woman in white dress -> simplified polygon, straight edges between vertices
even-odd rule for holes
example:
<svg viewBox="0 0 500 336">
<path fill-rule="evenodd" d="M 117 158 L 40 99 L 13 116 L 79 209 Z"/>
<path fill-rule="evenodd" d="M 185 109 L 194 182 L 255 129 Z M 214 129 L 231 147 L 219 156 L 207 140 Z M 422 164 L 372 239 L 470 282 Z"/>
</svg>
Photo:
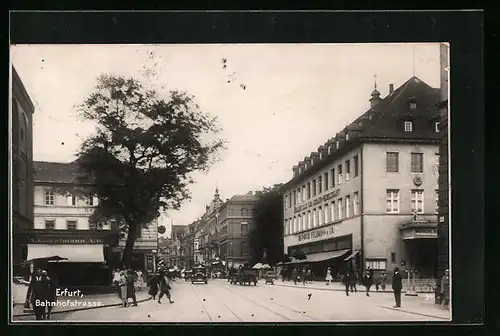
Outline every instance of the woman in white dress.
<svg viewBox="0 0 500 336">
<path fill-rule="evenodd" d="M 326 285 L 330 285 L 331 281 L 333 280 L 331 272 L 331 268 L 329 267 L 328 266 L 326 273 L 326 281 L 327 281 Z"/>
</svg>

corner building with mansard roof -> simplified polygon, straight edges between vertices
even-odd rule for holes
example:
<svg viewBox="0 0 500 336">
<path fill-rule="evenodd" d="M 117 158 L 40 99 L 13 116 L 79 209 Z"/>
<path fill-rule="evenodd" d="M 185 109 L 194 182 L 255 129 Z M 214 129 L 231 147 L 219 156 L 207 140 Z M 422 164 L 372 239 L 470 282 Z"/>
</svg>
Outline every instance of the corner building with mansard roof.
<svg viewBox="0 0 500 336">
<path fill-rule="evenodd" d="M 347 270 L 361 273 L 368 265 L 378 273 L 386 270 L 389 277 L 396 266 L 404 271 L 410 269 L 415 270 L 415 277 L 422 279 L 434 278 L 437 265 L 437 211 L 439 124 L 439 89 L 433 88 L 415 76 L 396 89 L 389 85 L 389 94 L 383 99 L 375 86 L 370 99 L 370 109 L 293 167 L 293 178 L 282 187 L 284 206 L 284 252 L 292 257 L 300 250 L 306 254 L 306 260 L 291 259 L 290 266 L 309 265 L 318 277 L 324 277 L 327 267 L 332 267 L 334 274 L 339 275 Z"/>
</svg>

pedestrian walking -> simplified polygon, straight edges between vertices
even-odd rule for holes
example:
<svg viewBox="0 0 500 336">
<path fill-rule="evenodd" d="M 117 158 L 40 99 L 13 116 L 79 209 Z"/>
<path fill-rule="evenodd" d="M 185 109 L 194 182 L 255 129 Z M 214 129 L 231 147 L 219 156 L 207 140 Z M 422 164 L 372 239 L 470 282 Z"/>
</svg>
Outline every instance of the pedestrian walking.
<svg viewBox="0 0 500 336">
<path fill-rule="evenodd" d="M 130 297 L 133 301 L 133 306 L 138 306 L 136 298 L 136 290 L 135 285 L 137 278 L 136 272 L 131 269 L 127 271 L 126 278 L 126 299 L 128 304 L 128 300 Z"/>
<path fill-rule="evenodd" d="M 159 278 L 159 287 L 160 291 L 158 301 L 159 304 L 161 304 L 161 299 L 165 294 L 168 299 L 170 303 L 174 303 L 171 298 L 170 290 L 171 290 L 170 282 L 165 272 L 164 271 L 160 271 Z"/>
<path fill-rule="evenodd" d="M 325 279 L 326 281 L 326 285 L 330 285 L 332 280 L 333 280 L 332 274 L 331 267 L 328 267 L 326 271 L 326 275 Z"/>
<path fill-rule="evenodd" d="M 395 301 L 396 305 L 393 307 L 397 308 L 401 307 L 401 298 L 402 282 L 402 278 L 399 272 L 399 268 L 397 267 L 394 269 L 394 273 L 392 279 L 392 288 L 394 293 Z"/>
<path fill-rule="evenodd" d="M 307 271 L 304 267 L 301 272 L 301 282 L 303 283 L 304 287 L 307 282 Z"/>
<path fill-rule="evenodd" d="M 313 277 L 312 270 L 309 268 L 307 271 L 306 277 L 309 282 L 312 283 L 313 283 Z"/>
<path fill-rule="evenodd" d="M 49 296 L 49 287 L 46 278 L 42 276 L 42 273 L 40 269 L 37 269 L 34 273 L 31 280 L 29 285 L 26 298 L 25 307 L 31 305 L 35 314 L 36 320 L 41 320 L 45 319 L 46 315 L 46 308 L 47 300 Z"/>
<path fill-rule="evenodd" d="M 158 295 L 159 283 L 159 278 L 157 274 L 153 274 L 151 278 L 148 281 L 147 285 L 149 286 L 149 290 L 148 294 L 152 296 L 151 297 L 154 301 L 156 298 L 157 293 Z"/>
<path fill-rule="evenodd" d="M 387 282 L 387 276 L 385 271 L 383 272 L 382 273 L 380 279 L 380 283 L 382 291 L 385 291 Z"/>
<path fill-rule="evenodd" d="M 446 269 L 444 275 L 441 280 L 441 303 L 444 308 L 449 309 L 449 305 L 450 301 L 449 296 L 450 298 L 450 282 L 449 271 L 450 270 Z"/>
<path fill-rule="evenodd" d="M 48 273 L 46 270 L 42 270 L 41 275 L 42 273 L 42 282 L 43 282 L 46 289 L 46 306 L 43 306 L 44 310 L 42 315 L 45 316 L 44 319 L 50 320 L 51 313 L 54 306 L 57 298 L 56 295 L 56 289 L 52 280 L 48 275 Z"/>
<path fill-rule="evenodd" d="M 124 270 L 122 270 L 119 274 L 118 287 L 120 292 L 119 296 L 122 301 L 122 307 L 126 307 L 128 306 L 127 289 L 127 278 Z"/>
<path fill-rule="evenodd" d="M 342 277 L 342 282 L 345 287 L 345 290 L 346 296 L 349 296 L 349 290 L 351 278 L 351 274 L 348 272 L 346 272 Z"/>
<path fill-rule="evenodd" d="M 116 268 L 113 272 L 112 285 L 116 290 L 116 292 L 119 298 L 122 299 L 121 294 L 121 289 L 119 285 L 120 281 L 120 271 L 117 269 Z"/>
<path fill-rule="evenodd" d="M 363 280 L 363 285 L 365 286 L 366 290 L 366 296 L 369 296 L 370 289 L 373 283 L 373 270 L 369 267 L 368 266 L 364 273 Z"/>
<path fill-rule="evenodd" d="M 358 277 L 355 271 L 350 273 L 350 278 L 349 285 L 351 293 L 357 292 L 357 285 Z"/>
<path fill-rule="evenodd" d="M 299 276 L 297 268 L 294 268 L 292 271 L 292 277 L 295 285 L 297 285 L 298 276 Z"/>
</svg>

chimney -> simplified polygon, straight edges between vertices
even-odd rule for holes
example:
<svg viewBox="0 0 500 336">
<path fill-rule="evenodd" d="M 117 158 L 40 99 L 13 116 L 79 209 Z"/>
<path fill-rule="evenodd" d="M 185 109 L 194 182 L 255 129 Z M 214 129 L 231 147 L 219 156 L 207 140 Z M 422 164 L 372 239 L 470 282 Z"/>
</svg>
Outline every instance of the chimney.
<svg viewBox="0 0 500 336">
<path fill-rule="evenodd" d="M 394 85 L 395 84 L 391 83 L 389 85 L 389 95 L 393 93 L 394 91 Z"/>
</svg>

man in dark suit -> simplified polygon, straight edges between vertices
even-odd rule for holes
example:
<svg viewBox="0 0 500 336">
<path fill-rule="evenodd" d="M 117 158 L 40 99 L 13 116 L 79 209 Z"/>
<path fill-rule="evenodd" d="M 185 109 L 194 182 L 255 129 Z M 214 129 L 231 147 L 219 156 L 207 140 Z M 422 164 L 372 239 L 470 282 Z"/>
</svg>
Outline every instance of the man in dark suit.
<svg viewBox="0 0 500 336">
<path fill-rule="evenodd" d="M 402 278 L 399 272 L 399 268 L 397 266 L 394 270 L 394 273 L 392 279 L 392 287 L 394 294 L 396 305 L 393 307 L 397 308 L 401 307 L 401 298 L 402 282 Z"/>
<path fill-rule="evenodd" d="M 37 269 L 34 273 L 30 282 L 27 293 L 26 302 L 31 304 L 35 314 L 36 320 L 41 320 L 45 319 L 46 315 L 46 306 L 49 300 L 50 295 L 49 294 L 50 288 L 47 279 L 43 275 L 40 269 Z"/>
<path fill-rule="evenodd" d="M 45 293 L 46 295 L 46 300 L 50 303 L 46 306 L 46 310 L 44 306 L 44 316 L 46 311 L 46 314 L 46 319 L 50 320 L 50 316 L 53 306 L 57 300 L 56 295 L 56 291 L 53 280 L 48 276 L 48 272 L 45 270 L 41 271 L 42 277 L 42 282 L 44 282 L 44 286 L 46 289 Z"/>
</svg>

